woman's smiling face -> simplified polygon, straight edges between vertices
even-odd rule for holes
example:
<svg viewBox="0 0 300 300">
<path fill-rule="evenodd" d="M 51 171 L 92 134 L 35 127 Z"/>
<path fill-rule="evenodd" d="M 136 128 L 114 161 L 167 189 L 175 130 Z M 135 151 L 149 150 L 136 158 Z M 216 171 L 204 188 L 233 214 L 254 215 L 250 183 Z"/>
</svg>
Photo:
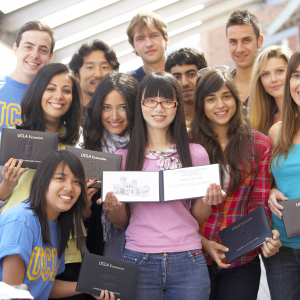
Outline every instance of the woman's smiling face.
<svg viewBox="0 0 300 300">
<path fill-rule="evenodd" d="M 283 58 L 279 58 L 271 57 L 273 58 L 269 58 L 265 67 L 260 76 L 261 82 L 266 92 L 275 98 L 283 98 L 284 88 L 284 84 L 286 76 L 287 62 Z"/>
<path fill-rule="evenodd" d="M 55 169 L 54 174 L 50 181 L 49 187 L 45 196 L 46 202 L 46 211 L 48 217 L 53 223 L 60 213 L 69 210 L 76 202 L 81 193 L 81 187 L 80 180 L 74 176 L 70 169 L 68 165 L 64 165 L 61 161 Z"/>
<path fill-rule="evenodd" d="M 204 111 L 206 116 L 209 120 L 210 124 L 214 127 L 219 126 L 228 126 L 229 128 L 230 121 L 234 114 L 236 110 L 236 101 L 228 87 L 224 85 L 216 92 L 212 93 L 208 95 L 204 98 Z"/>
<path fill-rule="evenodd" d="M 144 118 L 146 122 L 147 128 L 160 129 L 168 129 L 170 125 L 174 120 L 176 115 L 177 110 L 177 106 L 172 108 L 164 108 L 160 102 L 156 107 L 145 107 L 147 106 L 141 104 L 141 110 Z M 161 97 L 158 95 L 155 97 L 148 97 L 147 100 L 161 102 L 166 101 L 173 102 L 177 100 L 173 99 L 168 99 Z M 147 99 L 142 99 L 145 100 Z"/>
<path fill-rule="evenodd" d="M 41 106 L 43 111 L 44 117 L 48 120 L 52 122 L 56 122 L 58 120 L 67 112 L 71 105 L 72 101 L 72 90 L 73 84 L 71 79 L 65 72 L 60 74 L 56 75 L 51 79 L 46 88 L 42 96 L 41 102 Z"/>
<path fill-rule="evenodd" d="M 126 107 L 126 103 L 122 95 L 118 91 L 114 90 L 106 95 L 103 102 L 101 112 L 101 120 L 104 127 L 112 134 L 120 135 L 124 135 L 129 125 L 129 122 L 127 118 Z"/>
</svg>

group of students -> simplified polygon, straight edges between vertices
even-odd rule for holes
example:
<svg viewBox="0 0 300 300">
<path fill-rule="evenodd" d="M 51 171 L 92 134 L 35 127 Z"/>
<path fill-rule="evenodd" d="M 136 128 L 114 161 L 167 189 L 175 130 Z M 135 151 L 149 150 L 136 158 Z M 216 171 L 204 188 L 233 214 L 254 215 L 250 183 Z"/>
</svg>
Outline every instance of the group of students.
<svg viewBox="0 0 300 300">
<path fill-rule="evenodd" d="M 21 119 L 16 129 L 59 133 L 58 149 L 43 160 L 36 170 L 22 168 L 22 161 L 12 158 L 4 165 L 0 187 L 0 280 L 13 285 L 27 283 L 35 299 L 59 298 L 76 299 L 88 299 L 92 296 L 77 293 L 75 289 L 83 252 L 87 251 L 140 265 L 134 299 L 164 299 L 168 300 L 197 299 L 256 299 L 260 280 L 260 263 L 258 255 L 262 252 L 272 299 L 298 299 L 300 283 L 298 262 L 300 245 L 299 238 L 287 239 L 282 220 L 280 201 L 300 197 L 297 183 L 300 166 L 298 159 L 300 139 L 300 50 L 291 55 L 290 50 L 280 46 L 269 46 L 256 55 L 251 51 L 262 46 L 261 34 L 256 34 L 257 18 L 246 10 L 233 12 L 227 24 L 226 32 L 233 55 L 238 63 L 232 74 L 226 66 L 207 67 L 203 54 L 192 49 L 179 49 L 163 60 L 154 61 L 152 56 L 165 57 L 165 47 L 168 41 L 164 22 L 154 13 L 138 14 L 130 23 L 127 33 L 134 50 L 143 58 L 144 66 L 128 74 L 116 72 L 119 66 L 114 51 L 101 41 L 83 45 L 70 61 L 70 69 L 61 63 L 43 64 L 43 55 L 52 55 L 53 47 L 38 47 L 39 54 L 26 56 L 22 62 L 32 79 L 21 99 Z M 64 150 L 66 146 L 82 147 L 86 149 L 122 155 L 121 171 L 156 171 L 219 163 L 222 167 L 222 187 L 212 182 L 204 198 L 163 203 L 120 203 L 112 191 L 101 200 L 99 190 L 93 187 L 94 180 L 86 182 L 83 167 L 76 157 Z M 226 245 L 221 245 L 219 231 L 246 215 L 260 205 L 264 205 L 272 228 L 273 238 L 266 238 L 266 244 L 229 264 L 225 260 Z M 26 43 L 34 29 L 21 32 L 15 51 L 31 51 L 39 42 Z M 113 294 L 103 290 L 97 299 L 115 299 Z M 250 69 L 252 77 L 248 85 L 243 84 L 243 77 Z M 250 36 L 237 35 L 241 27 L 252 32 Z M 23 74 L 16 69 L 12 76 Z"/>
</svg>

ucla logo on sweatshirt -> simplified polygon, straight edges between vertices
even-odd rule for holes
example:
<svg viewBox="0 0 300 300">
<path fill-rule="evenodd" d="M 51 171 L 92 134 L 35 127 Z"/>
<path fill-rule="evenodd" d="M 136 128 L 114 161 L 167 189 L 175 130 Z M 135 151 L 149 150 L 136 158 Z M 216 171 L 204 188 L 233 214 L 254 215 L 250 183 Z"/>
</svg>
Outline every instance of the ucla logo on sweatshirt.
<svg viewBox="0 0 300 300">
<path fill-rule="evenodd" d="M 11 127 L 22 122 L 21 117 L 21 108 L 19 104 L 13 103 L 8 103 L 1 101 L 0 102 L 1 117 L 0 120 L 0 127 Z"/>
<path fill-rule="evenodd" d="M 30 261 L 27 270 L 27 275 L 30 280 L 36 280 L 42 276 L 43 281 L 48 281 L 46 280 L 54 281 L 59 265 L 57 265 L 57 249 L 55 248 L 50 249 L 49 247 L 45 248 L 35 247 L 32 252 Z"/>
</svg>

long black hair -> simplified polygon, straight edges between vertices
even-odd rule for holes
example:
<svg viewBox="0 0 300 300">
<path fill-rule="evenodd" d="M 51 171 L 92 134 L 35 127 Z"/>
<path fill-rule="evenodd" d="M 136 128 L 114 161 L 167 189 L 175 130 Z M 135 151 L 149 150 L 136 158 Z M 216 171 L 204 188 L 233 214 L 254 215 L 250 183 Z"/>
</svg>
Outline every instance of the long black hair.
<svg viewBox="0 0 300 300">
<path fill-rule="evenodd" d="M 89 150 L 102 151 L 102 144 L 104 129 L 104 127 L 101 121 L 101 112 L 104 100 L 107 94 L 115 90 L 119 92 L 123 97 L 126 104 L 126 115 L 129 122 L 128 130 L 131 132 L 133 125 L 134 109 L 134 105 L 135 99 L 138 89 L 138 85 L 134 78 L 128 74 L 124 73 L 120 73 L 113 71 L 104 76 L 98 85 L 94 94 L 88 106 L 87 115 L 83 126 L 84 148 Z"/>
<path fill-rule="evenodd" d="M 192 162 L 189 147 L 189 141 L 186 128 L 183 106 L 182 94 L 180 86 L 176 79 L 171 74 L 164 72 L 157 72 L 146 75 L 139 88 L 136 99 L 135 106 L 134 126 L 129 144 L 125 170 L 130 171 L 141 171 L 143 166 L 145 149 L 147 141 L 147 132 L 145 119 L 143 117 L 141 107 L 141 100 L 144 98 L 155 97 L 159 96 L 168 99 L 173 99 L 175 98 L 178 103 L 176 115 L 169 127 L 168 131 L 171 139 L 176 145 L 180 160 L 181 160 L 183 167 L 188 167 L 192 166 Z"/>
<path fill-rule="evenodd" d="M 83 252 L 85 249 L 85 240 L 82 229 L 82 216 L 87 204 L 87 197 L 85 175 L 84 170 L 81 163 L 77 157 L 71 153 L 63 150 L 50 153 L 47 157 L 42 160 L 35 173 L 31 185 L 29 198 L 30 200 L 30 208 L 34 211 L 40 222 L 43 244 L 51 246 L 51 235 L 48 223 L 46 208 L 46 194 L 49 188 L 50 182 L 54 175 L 55 170 L 58 164 L 62 161 L 62 169 L 67 165 L 75 177 L 80 180 L 81 193 L 76 203 L 72 206 L 70 210 L 60 213 L 58 219 L 60 231 L 59 235 L 60 237 L 60 245 L 58 253 L 59 259 L 64 252 L 71 234 L 73 239 L 75 238 L 75 233 L 76 231 L 77 247 Z"/>
<path fill-rule="evenodd" d="M 253 166 L 250 158 L 254 156 L 253 147 L 253 137 L 250 128 L 244 119 L 242 111 L 242 103 L 235 83 L 232 77 L 229 73 L 214 69 L 201 76 L 196 85 L 194 96 L 194 108 L 195 112 L 194 117 L 191 123 L 191 136 L 193 141 L 203 146 L 207 151 L 211 163 L 229 164 L 230 168 L 230 172 L 233 176 L 230 177 L 230 187 L 227 194 L 232 194 L 239 188 L 243 175 L 247 175 L 252 172 Z M 217 133 L 214 132 L 208 118 L 205 114 L 205 97 L 210 94 L 218 91 L 225 84 L 232 94 L 236 104 L 236 110 L 230 121 L 229 128 L 227 132 L 228 144 L 224 152 L 217 138 Z"/>
<path fill-rule="evenodd" d="M 53 63 L 42 67 L 35 76 L 32 82 L 27 89 L 21 103 L 21 110 L 22 124 L 17 126 L 17 129 L 40 131 L 45 131 L 45 124 L 51 124 L 51 122 L 45 118 L 42 110 L 41 101 L 43 94 L 52 78 L 56 75 L 64 73 L 68 75 L 72 82 L 72 102 L 70 107 L 66 113 L 60 118 L 60 125 L 65 129 L 64 135 L 59 137 L 59 142 L 67 144 L 75 144 L 79 137 L 79 128 L 81 117 L 81 95 L 80 88 L 77 81 L 64 64 L 58 63 Z"/>
</svg>

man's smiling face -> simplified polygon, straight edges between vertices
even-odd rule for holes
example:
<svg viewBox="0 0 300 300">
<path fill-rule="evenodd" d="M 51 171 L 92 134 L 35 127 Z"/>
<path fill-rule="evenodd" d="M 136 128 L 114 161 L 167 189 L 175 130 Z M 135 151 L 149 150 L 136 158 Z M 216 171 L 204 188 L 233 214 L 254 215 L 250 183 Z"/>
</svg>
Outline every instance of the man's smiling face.
<svg viewBox="0 0 300 300">
<path fill-rule="evenodd" d="M 50 34 L 44 31 L 35 30 L 31 30 L 23 33 L 18 48 L 15 42 L 13 49 L 14 54 L 17 56 L 17 66 L 16 68 L 21 78 L 22 77 L 34 77 L 38 70 L 45 65 L 47 65 L 51 61 L 53 54 L 50 53 L 51 47 L 52 42 Z"/>
<path fill-rule="evenodd" d="M 261 35 L 258 39 L 254 32 L 253 25 L 233 25 L 227 28 L 227 38 L 229 50 L 231 57 L 234 61 L 237 67 L 244 68 L 250 67 L 253 65 L 256 58 L 263 43 L 263 36 Z"/>
<path fill-rule="evenodd" d="M 105 56 L 105 52 L 101 50 L 92 51 L 89 55 L 83 57 L 83 64 L 79 71 L 79 80 L 82 93 L 91 97 L 95 93 L 96 88 L 103 76 L 112 71 L 113 69 L 112 65 L 106 60 Z"/>
</svg>

